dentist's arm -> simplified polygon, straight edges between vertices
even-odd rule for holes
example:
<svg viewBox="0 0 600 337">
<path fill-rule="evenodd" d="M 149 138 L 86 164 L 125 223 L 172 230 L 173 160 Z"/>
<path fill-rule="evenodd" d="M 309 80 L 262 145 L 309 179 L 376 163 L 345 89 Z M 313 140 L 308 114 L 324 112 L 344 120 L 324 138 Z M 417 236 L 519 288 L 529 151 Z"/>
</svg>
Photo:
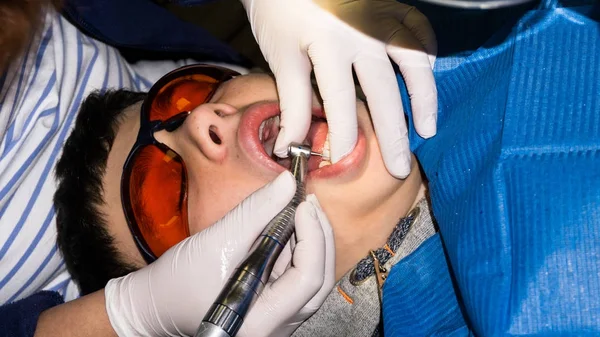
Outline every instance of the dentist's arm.
<svg viewBox="0 0 600 337">
<path fill-rule="evenodd" d="M 43 314 L 39 321 L 36 336 L 152 336 L 194 335 L 204 315 L 212 304 L 229 276 L 267 224 L 292 198 L 295 191 L 295 180 L 289 172 L 284 172 L 274 181 L 251 195 L 221 220 L 207 229 L 183 241 L 163 254 L 156 262 L 140 270 L 123 277 L 109 281 L 105 290 L 49 310 Z M 296 244 L 288 268 L 277 278 L 268 283 L 246 318 L 238 336 L 268 336 L 277 331 L 277 336 L 289 336 L 296 327 L 318 309 L 334 286 L 334 252 L 333 233 L 316 199 L 309 198 L 298 207 L 296 215 Z M 278 261 L 278 264 L 287 265 L 286 261 Z"/>
<path fill-rule="evenodd" d="M 425 17 L 415 8 L 390 0 L 241 0 L 246 9 L 253 31 L 263 54 L 275 76 L 280 97 L 282 113 L 281 126 L 275 149 L 277 156 L 286 156 L 287 146 L 292 141 L 301 142 L 307 134 L 311 120 L 311 94 L 310 72 L 313 68 L 328 120 L 332 158 L 334 162 L 351 152 L 357 140 L 356 98 L 352 70 L 356 73 L 366 97 L 386 167 L 392 175 L 403 179 L 409 174 L 411 159 L 404 113 L 397 82 L 389 57 L 398 65 L 409 91 L 416 130 L 422 137 L 431 137 L 436 133 L 437 93 L 432 71 L 437 45 L 433 31 Z"/>
</svg>

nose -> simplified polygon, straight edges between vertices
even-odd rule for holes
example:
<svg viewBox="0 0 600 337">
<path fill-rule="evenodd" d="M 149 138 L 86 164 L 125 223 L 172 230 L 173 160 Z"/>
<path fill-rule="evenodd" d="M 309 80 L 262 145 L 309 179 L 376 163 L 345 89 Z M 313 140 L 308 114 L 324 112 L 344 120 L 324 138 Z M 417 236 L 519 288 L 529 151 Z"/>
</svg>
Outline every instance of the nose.
<svg viewBox="0 0 600 337">
<path fill-rule="evenodd" d="M 177 152 L 182 155 L 189 150 L 199 149 L 207 158 L 216 160 L 222 159 L 226 152 L 227 146 L 234 139 L 239 121 L 238 110 L 234 107 L 230 105 L 221 103 L 207 103 L 199 106 L 192 110 L 187 117 L 182 125 L 173 132 L 160 131 L 155 134 L 155 138 Z"/>
</svg>

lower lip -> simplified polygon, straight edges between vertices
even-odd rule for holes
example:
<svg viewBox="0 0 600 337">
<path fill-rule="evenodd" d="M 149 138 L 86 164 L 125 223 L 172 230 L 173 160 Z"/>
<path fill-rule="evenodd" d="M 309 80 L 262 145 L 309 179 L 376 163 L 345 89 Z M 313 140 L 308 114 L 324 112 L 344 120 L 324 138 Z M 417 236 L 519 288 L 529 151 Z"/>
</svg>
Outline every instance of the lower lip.
<svg viewBox="0 0 600 337">
<path fill-rule="evenodd" d="M 240 145 L 255 163 L 255 164 L 277 173 L 283 172 L 286 168 L 273 161 L 265 151 L 259 139 L 258 132 L 261 123 L 265 120 L 280 114 L 279 103 L 274 103 L 264 103 L 253 105 L 244 113 L 240 122 L 241 126 L 238 131 L 238 138 Z M 338 162 L 309 172 L 307 177 L 310 179 L 320 179 L 336 177 L 353 171 L 364 158 L 366 154 L 366 140 L 364 134 L 359 127 L 358 132 L 357 143 L 353 151 Z M 323 112 L 316 107 L 313 111 L 313 116 L 319 117 L 323 117 Z M 317 151 L 321 152 L 322 148 Z"/>
</svg>

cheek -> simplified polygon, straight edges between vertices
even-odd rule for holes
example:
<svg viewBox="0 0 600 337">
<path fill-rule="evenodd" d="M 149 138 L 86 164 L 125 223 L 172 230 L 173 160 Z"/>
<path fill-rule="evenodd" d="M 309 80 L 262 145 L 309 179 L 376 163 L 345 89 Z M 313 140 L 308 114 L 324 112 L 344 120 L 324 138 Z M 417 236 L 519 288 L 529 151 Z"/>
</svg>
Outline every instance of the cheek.
<svg viewBox="0 0 600 337">
<path fill-rule="evenodd" d="M 318 199 L 333 225 L 338 216 L 345 218 L 350 217 L 358 217 L 367 213 L 378 207 L 384 202 L 389 199 L 392 194 L 396 192 L 403 182 L 391 176 L 384 165 L 376 138 L 374 132 L 366 133 L 368 145 L 368 153 L 364 167 L 356 177 L 351 180 L 345 181 L 332 179 L 326 180 L 309 181 L 307 187 L 307 193 L 314 193 Z"/>
<path fill-rule="evenodd" d="M 213 225 L 221 219 L 230 211 L 240 204 L 244 199 L 263 186 L 269 181 L 261 179 L 245 174 L 240 171 L 234 172 L 222 169 L 212 174 L 206 171 L 204 175 L 195 175 L 190 178 L 188 194 L 188 214 L 190 235 L 192 235 L 201 231 Z"/>
<path fill-rule="evenodd" d="M 376 181 L 389 182 L 397 180 L 390 175 L 385 166 L 381 152 L 376 136 L 373 131 L 369 136 L 369 160 L 365 174 L 368 178 L 367 179 Z"/>
</svg>

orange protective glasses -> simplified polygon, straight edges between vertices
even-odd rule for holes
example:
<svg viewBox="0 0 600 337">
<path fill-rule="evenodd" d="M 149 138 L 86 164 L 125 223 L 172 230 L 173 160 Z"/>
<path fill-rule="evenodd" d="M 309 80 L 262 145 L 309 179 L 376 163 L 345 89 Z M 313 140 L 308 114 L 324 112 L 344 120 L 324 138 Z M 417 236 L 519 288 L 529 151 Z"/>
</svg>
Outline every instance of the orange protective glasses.
<svg viewBox="0 0 600 337">
<path fill-rule="evenodd" d="M 136 141 L 126 160 L 121 180 L 121 198 L 127 221 L 135 242 L 145 260 L 150 264 L 168 249 L 189 236 L 187 213 L 187 172 L 182 158 L 174 151 L 154 138 L 154 133 L 163 130 L 171 132 L 181 125 L 192 109 L 208 101 L 221 83 L 239 75 L 237 72 L 221 67 L 206 65 L 192 65 L 177 69 L 164 76 L 153 85 L 141 107 L 140 128 Z"/>
</svg>

